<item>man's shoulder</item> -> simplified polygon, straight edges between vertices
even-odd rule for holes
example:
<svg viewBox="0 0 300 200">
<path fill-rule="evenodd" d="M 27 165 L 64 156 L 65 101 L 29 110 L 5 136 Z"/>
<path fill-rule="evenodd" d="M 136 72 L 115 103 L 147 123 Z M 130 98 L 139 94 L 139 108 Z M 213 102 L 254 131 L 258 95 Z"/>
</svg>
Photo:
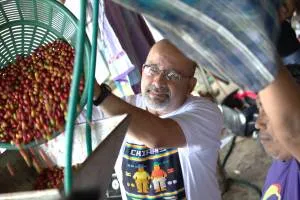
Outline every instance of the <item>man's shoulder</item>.
<svg viewBox="0 0 300 200">
<path fill-rule="evenodd" d="M 211 105 L 215 105 L 217 104 L 211 101 L 206 98 L 200 96 L 196 96 L 190 95 L 187 99 L 185 103 L 194 103 L 198 104 Z"/>
<path fill-rule="evenodd" d="M 179 119 L 182 123 L 195 124 L 193 125 L 197 124 L 197 126 L 202 126 L 203 124 L 199 122 L 207 122 L 206 125 L 211 124 L 213 121 L 214 125 L 219 124 L 223 124 L 223 116 L 220 109 L 218 108 L 217 104 L 214 103 L 204 98 L 195 96 L 190 96 L 186 101 L 180 108 L 164 117 L 169 117 L 177 120 L 178 123 Z"/>
<path fill-rule="evenodd" d="M 275 189 L 280 188 L 282 197 L 282 199 L 299 199 L 299 193 L 298 186 L 300 178 L 299 161 L 298 161 L 294 158 L 291 159 L 284 162 L 279 160 L 274 160 L 269 170 L 266 178 L 264 187 L 263 192 L 263 196 L 264 198 L 270 195 L 270 191 Z"/>
<path fill-rule="evenodd" d="M 205 98 L 197 96 L 189 96 L 185 103 L 183 104 L 182 108 L 190 110 L 195 111 L 199 110 L 199 112 L 203 112 L 204 110 L 211 111 L 221 114 L 221 113 L 220 109 L 219 109 L 217 104 Z"/>
<path fill-rule="evenodd" d="M 272 164 L 269 170 L 269 172 L 273 173 L 273 171 L 285 171 L 292 168 L 298 170 L 300 173 L 299 169 L 300 171 L 300 163 L 296 158 L 292 158 L 290 159 L 285 161 L 277 160 L 273 160 Z"/>
</svg>

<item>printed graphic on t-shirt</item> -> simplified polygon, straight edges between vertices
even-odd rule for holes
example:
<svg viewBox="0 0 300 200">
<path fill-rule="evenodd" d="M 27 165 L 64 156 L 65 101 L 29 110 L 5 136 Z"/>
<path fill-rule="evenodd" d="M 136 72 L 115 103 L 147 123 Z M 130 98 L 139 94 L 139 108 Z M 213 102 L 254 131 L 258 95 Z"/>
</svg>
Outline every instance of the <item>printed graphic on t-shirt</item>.
<svg viewBox="0 0 300 200">
<path fill-rule="evenodd" d="M 279 184 L 272 184 L 266 191 L 263 196 L 262 200 L 281 200 L 281 185 Z"/>
<path fill-rule="evenodd" d="M 185 193 L 183 180 L 178 151 L 176 148 L 160 149 L 151 149 L 143 145 L 139 145 L 130 143 L 126 143 L 122 166 L 123 180 L 123 184 L 126 190 L 127 198 L 131 200 L 164 199 L 185 199 Z"/>
</svg>

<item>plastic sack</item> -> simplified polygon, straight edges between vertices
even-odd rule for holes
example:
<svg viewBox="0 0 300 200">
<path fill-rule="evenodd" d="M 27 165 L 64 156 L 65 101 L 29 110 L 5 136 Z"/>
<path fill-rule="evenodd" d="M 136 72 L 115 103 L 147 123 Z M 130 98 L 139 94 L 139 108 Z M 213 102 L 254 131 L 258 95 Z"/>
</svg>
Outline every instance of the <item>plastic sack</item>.
<svg viewBox="0 0 300 200">
<path fill-rule="evenodd" d="M 113 0 L 117 3 L 130 9 L 143 14 L 154 26 L 160 30 L 164 37 L 170 40 L 191 58 L 214 74 L 224 79 L 233 81 L 242 87 L 255 91 L 259 91 L 272 81 L 277 74 L 277 55 L 274 43 L 276 42 L 280 27 L 277 21 L 277 10 L 280 4 L 280 0 L 178 0 L 174 1 L 164 0 L 155 1 L 135 0 Z"/>
<path fill-rule="evenodd" d="M 93 120 L 91 129 L 92 143 L 92 149 L 95 150 L 100 143 L 107 137 L 126 116 L 127 115 L 119 115 L 114 117 L 102 119 Z M 52 164 L 61 167 L 65 167 L 66 151 L 66 135 L 63 133 L 58 136 L 49 142 L 38 147 L 42 149 L 50 160 Z M 85 120 L 82 120 L 81 123 L 75 125 L 74 130 L 74 134 L 72 158 L 72 165 L 80 164 L 87 158 L 86 143 L 86 125 Z M 78 116 L 83 119 L 83 115 Z M 42 166 L 45 167 L 47 166 Z"/>
</svg>

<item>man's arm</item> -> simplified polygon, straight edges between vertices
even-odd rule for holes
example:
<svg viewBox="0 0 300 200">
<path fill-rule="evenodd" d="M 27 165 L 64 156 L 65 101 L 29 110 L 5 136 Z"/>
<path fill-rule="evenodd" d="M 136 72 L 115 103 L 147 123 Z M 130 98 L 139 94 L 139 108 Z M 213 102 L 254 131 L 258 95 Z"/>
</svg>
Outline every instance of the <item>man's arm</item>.
<svg viewBox="0 0 300 200">
<path fill-rule="evenodd" d="M 286 69 L 280 69 L 275 81 L 268 86 L 259 93 L 260 98 L 264 109 L 269 118 L 274 133 L 282 145 L 300 162 L 300 94 L 299 87 Z"/>
<path fill-rule="evenodd" d="M 186 142 L 184 134 L 178 123 L 171 119 L 163 119 L 156 116 L 144 110 L 131 105 L 119 98 L 112 94 L 104 99 L 104 101 L 99 105 L 106 115 L 112 116 L 127 113 L 131 115 L 131 122 L 129 126 L 128 133 L 129 134 L 140 141 L 141 141 L 146 145 L 151 148 L 172 147 L 181 147 L 185 146 Z"/>
</svg>

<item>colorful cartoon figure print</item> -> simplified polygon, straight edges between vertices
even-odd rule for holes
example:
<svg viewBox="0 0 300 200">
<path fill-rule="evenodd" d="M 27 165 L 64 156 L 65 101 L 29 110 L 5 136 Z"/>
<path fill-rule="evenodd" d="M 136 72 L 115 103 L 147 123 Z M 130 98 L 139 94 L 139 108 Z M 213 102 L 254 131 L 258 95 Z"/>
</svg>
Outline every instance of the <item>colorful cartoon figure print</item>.
<svg viewBox="0 0 300 200">
<path fill-rule="evenodd" d="M 281 200 L 281 196 L 280 194 L 281 190 L 281 186 L 278 184 L 274 184 L 272 185 L 271 185 L 265 193 L 262 200 L 268 200 L 270 197 L 275 196 L 277 197 L 277 200 Z"/>
<path fill-rule="evenodd" d="M 154 189 L 156 193 L 163 191 L 166 191 L 166 181 L 167 173 L 163 170 L 160 167 L 159 163 L 154 162 L 154 168 L 151 174 L 151 177 Z"/>
<path fill-rule="evenodd" d="M 143 166 L 139 164 L 138 169 L 133 176 L 133 180 L 134 178 L 136 185 L 138 194 L 139 193 L 148 193 L 149 191 L 149 183 L 150 177 L 149 173 L 145 171 Z"/>
</svg>

